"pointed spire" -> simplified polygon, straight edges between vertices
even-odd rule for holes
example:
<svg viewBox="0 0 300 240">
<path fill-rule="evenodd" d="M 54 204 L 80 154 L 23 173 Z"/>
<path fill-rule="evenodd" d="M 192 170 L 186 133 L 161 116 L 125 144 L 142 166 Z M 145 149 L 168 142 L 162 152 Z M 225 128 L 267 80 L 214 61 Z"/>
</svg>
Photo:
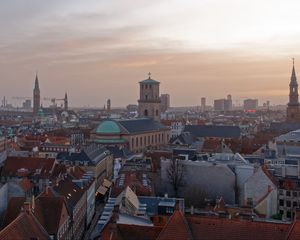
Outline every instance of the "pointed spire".
<svg viewBox="0 0 300 240">
<path fill-rule="evenodd" d="M 35 89 L 39 89 L 39 83 L 38 78 L 38 74 L 36 71 L 35 85 Z"/>
<path fill-rule="evenodd" d="M 296 82 L 297 80 L 295 71 L 294 62 L 294 58 L 292 58 L 293 62 L 293 65 L 291 78 L 291 82 Z"/>
</svg>

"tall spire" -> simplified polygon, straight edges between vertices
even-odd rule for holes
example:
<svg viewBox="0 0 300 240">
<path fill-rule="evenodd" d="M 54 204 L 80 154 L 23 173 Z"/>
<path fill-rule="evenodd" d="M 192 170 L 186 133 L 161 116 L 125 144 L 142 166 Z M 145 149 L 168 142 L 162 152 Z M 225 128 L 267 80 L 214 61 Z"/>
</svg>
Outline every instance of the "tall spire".
<svg viewBox="0 0 300 240">
<path fill-rule="evenodd" d="M 292 58 L 293 62 L 293 65 L 291 79 L 291 84 L 293 81 L 293 83 L 297 82 L 297 80 L 295 70 L 294 62 L 294 58 Z"/>
<path fill-rule="evenodd" d="M 39 89 L 39 86 L 38 75 L 36 71 L 35 85 L 34 89 L 35 87 L 35 89 Z"/>
</svg>

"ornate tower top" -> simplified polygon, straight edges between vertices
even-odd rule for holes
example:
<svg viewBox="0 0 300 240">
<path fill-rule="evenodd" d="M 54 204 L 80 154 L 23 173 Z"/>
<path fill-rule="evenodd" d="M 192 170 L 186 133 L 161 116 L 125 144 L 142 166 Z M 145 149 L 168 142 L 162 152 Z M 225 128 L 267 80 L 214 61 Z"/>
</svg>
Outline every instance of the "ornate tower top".
<svg viewBox="0 0 300 240">
<path fill-rule="evenodd" d="M 294 59 L 293 57 L 293 62 L 292 73 L 291 75 L 289 87 L 290 87 L 289 100 L 288 106 L 299 106 L 298 93 L 298 87 L 297 78 L 296 76 L 294 63 Z"/>
</svg>

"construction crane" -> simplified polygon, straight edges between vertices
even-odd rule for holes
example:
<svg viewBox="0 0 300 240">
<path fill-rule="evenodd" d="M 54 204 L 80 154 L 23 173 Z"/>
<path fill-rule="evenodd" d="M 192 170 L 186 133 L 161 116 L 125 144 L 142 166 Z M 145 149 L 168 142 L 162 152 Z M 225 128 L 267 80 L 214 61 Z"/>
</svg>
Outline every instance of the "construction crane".
<svg viewBox="0 0 300 240">
<path fill-rule="evenodd" d="M 65 98 L 54 98 L 44 97 L 43 100 L 49 101 L 51 102 L 51 106 L 50 107 L 56 108 L 57 106 L 56 102 L 58 101 L 62 101 L 65 103 L 61 106 L 64 106 L 64 109 L 67 110 L 68 108 L 67 103 L 68 105 L 67 95 L 65 95 Z"/>
</svg>

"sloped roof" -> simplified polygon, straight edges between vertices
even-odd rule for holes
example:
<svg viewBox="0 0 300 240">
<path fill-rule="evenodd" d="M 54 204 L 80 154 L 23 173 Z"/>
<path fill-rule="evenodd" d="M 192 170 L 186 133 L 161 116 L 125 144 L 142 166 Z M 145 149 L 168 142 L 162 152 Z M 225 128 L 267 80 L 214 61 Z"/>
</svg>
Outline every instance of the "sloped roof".
<svg viewBox="0 0 300 240">
<path fill-rule="evenodd" d="M 157 239 L 158 240 L 175 240 L 173 239 L 180 240 L 192 240 L 193 238 L 190 230 L 186 220 L 182 213 L 180 211 L 176 210 L 170 218 L 166 225 L 160 233 Z"/>
<path fill-rule="evenodd" d="M 8 204 L 4 217 L 3 221 L 3 225 L 1 226 L 5 227 L 10 224 L 13 220 L 17 218 L 20 213 L 22 207 L 26 199 L 24 198 L 26 197 L 11 197 L 9 200 Z"/>
<path fill-rule="evenodd" d="M 41 177 L 51 176 L 51 170 L 55 162 L 55 159 L 47 158 L 25 157 L 8 157 L 5 162 L 3 169 L 3 172 L 5 176 L 19 176 L 22 171 L 19 170 L 24 170 L 24 173 L 26 170 L 26 176 L 35 174 L 38 170 L 40 170 L 38 175 Z"/>
<path fill-rule="evenodd" d="M 263 240 L 285 240 L 290 226 L 289 224 L 283 224 L 264 222 L 259 222 L 240 220 L 234 220 L 219 218 L 195 217 L 186 217 L 195 240 L 208 240 L 212 239 L 217 240 Z"/>
<path fill-rule="evenodd" d="M 96 133 L 103 134 L 110 134 L 121 133 L 121 131 L 120 126 L 115 122 L 117 121 L 109 120 L 108 120 L 101 121 L 96 130 Z"/>
<path fill-rule="evenodd" d="M 51 191 L 48 195 L 46 192 L 35 199 L 35 205 L 34 214 L 39 221 L 42 225 L 47 231 L 50 235 L 54 235 L 58 232 L 61 215 L 64 205 L 65 205 L 64 198 L 59 196 L 54 196 L 54 194 L 51 189 L 48 189 L 48 192 Z"/>
<path fill-rule="evenodd" d="M 150 78 L 150 77 L 146 79 L 139 82 L 139 83 L 146 84 L 159 84 L 160 82 Z"/>
<path fill-rule="evenodd" d="M 226 138 L 237 138 L 241 136 L 241 129 L 237 126 L 208 125 L 186 125 L 183 132 L 189 132 L 195 137 L 207 137 Z"/>
<path fill-rule="evenodd" d="M 24 211 L 12 222 L 7 226 L 0 232 L 0 239 L 3 240 L 31 240 L 33 239 L 46 240 L 50 239 L 50 237 L 46 231 L 30 211 Z"/>
<path fill-rule="evenodd" d="M 154 120 L 150 118 L 134 118 L 136 119 L 120 120 L 118 121 L 123 128 L 129 133 L 141 133 L 145 132 L 158 131 L 165 130 L 169 129 L 169 128 Z"/>
<path fill-rule="evenodd" d="M 101 234 L 101 238 L 99 239 L 106 240 L 142 240 L 140 239 L 147 240 L 156 240 L 158 236 L 162 229 L 162 227 L 160 226 L 143 226 L 137 225 L 119 224 L 115 224 L 109 223 L 111 224 L 106 225 L 102 233 Z"/>
</svg>

